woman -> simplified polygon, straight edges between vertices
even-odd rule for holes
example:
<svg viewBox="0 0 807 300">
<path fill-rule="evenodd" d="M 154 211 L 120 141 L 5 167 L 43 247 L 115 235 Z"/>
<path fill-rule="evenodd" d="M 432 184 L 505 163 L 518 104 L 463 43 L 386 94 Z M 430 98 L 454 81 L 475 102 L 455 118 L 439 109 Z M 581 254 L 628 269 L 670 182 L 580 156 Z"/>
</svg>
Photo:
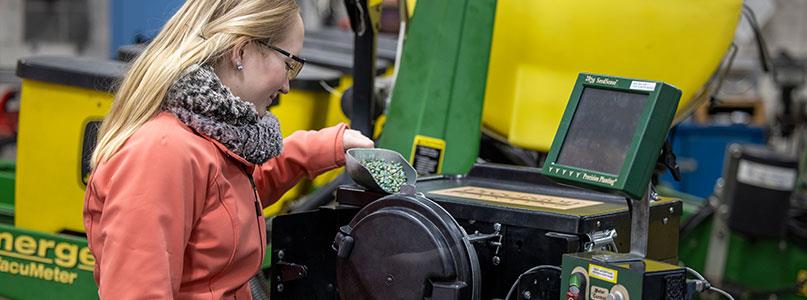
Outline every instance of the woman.
<svg viewBox="0 0 807 300">
<path fill-rule="evenodd" d="M 310 178 L 344 164 L 344 150 L 354 147 L 373 147 L 372 141 L 342 124 L 316 132 L 296 132 L 283 141 L 276 119 L 266 108 L 279 95 L 289 92 L 289 81 L 297 75 L 304 61 L 296 56 L 303 44 L 303 25 L 294 0 L 187 0 L 131 67 L 99 132 L 98 143 L 92 158 L 93 171 L 85 197 L 84 223 L 90 247 L 96 259 L 95 276 L 101 299 L 251 299 L 246 281 L 258 271 L 265 252 L 265 223 L 261 210 L 275 201 L 304 176 Z"/>
</svg>

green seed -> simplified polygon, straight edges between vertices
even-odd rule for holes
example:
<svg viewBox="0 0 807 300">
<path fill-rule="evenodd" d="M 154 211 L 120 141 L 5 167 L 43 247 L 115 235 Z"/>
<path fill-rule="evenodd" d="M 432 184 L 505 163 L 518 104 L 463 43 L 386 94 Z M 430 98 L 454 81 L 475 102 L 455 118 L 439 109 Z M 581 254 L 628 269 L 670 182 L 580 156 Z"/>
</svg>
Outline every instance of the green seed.
<svg viewBox="0 0 807 300">
<path fill-rule="evenodd" d="M 361 162 L 369 172 L 379 186 L 388 193 L 395 193 L 399 192 L 401 187 L 406 183 L 406 176 L 400 163 L 387 161 L 379 159 L 368 159 Z"/>
</svg>

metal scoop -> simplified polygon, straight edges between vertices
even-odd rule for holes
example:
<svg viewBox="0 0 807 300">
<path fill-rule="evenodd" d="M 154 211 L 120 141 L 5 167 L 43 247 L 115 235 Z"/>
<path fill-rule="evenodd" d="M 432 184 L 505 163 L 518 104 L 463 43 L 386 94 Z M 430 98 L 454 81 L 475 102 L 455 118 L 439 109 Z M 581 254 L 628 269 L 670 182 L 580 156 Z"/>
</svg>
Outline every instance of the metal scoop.
<svg viewBox="0 0 807 300">
<path fill-rule="evenodd" d="M 403 168 L 404 173 L 406 177 L 406 182 L 404 186 L 409 185 L 414 186 L 415 182 L 417 178 L 417 174 L 415 170 L 398 152 L 386 149 L 378 148 L 353 148 L 346 151 L 346 170 L 350 177 L 357 183 L 367 189 L 378 192 L 390 193 L 381 188 L 369 171 L 361 162 L 372 159 L 377 159 L 400 164 Z"/>
</svg>

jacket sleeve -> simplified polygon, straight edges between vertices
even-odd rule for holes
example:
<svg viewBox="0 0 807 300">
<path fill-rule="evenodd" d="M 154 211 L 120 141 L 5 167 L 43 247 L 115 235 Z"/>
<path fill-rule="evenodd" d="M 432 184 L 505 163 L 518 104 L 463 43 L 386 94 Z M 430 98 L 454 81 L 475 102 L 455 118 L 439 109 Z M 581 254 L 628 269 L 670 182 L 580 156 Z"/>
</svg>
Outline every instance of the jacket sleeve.
<svg viewBox="0 0 807 300">
<path fill-rule="evenodd" d="M 184 251 L 195 219 L 200 214 L 204 199 L 206 188 L 208 175 L 201 171 L 199 166 L 188 152 L 187 148 L 172 142 L 166 137 L 143 145 L 137 145 L 119 153 L 106 164 L 102 180 L 95 175 L 93 185 L 104 184 L 104 189 L 95 189 L 106 191 L 99 219 L 94 228 L 88 228 L 88 236 L 96 236 L 93 252 L 97 254 L 96 280 L 99 287 L 100 299 L 172 299 L 179 289 L 182 277 Z"/>
<path fill-rule="evenodd" d="M 301 179 L 305 176 L 310 179 L 332 169 L 342 166 L 345 162 L 343 140 L 343 134 L 348 125 L 340 124 L 317 131 L 298 131 L 284 139 L 284 148 L 282 154 L 255 168 L 253 173 L 263 207 L 267 207 L 279 199 L 284 193 L 290 189 Z"/>
</svg>

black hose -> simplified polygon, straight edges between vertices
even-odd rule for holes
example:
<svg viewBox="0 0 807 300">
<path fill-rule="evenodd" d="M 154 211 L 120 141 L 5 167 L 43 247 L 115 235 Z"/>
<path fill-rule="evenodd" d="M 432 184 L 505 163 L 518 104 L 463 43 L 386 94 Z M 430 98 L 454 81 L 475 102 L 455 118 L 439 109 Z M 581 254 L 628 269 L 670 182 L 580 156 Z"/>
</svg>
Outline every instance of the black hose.
<svg viewBox="0 0 807 300">
<path fill-rule="evenodd" d="M 761 63 L 761 66 L 764 72 L 771 74 L 775 82 L 777 80 L 776 75 L 776 69 L 771 60 L 768 48 L 754 12 L 747 4 L 743 4 L 743 12 L 747 18 L 748 22 L 752 29 L 756 39 L 756 43 L 758 50 L 759 59 Z"/>
</svg>

